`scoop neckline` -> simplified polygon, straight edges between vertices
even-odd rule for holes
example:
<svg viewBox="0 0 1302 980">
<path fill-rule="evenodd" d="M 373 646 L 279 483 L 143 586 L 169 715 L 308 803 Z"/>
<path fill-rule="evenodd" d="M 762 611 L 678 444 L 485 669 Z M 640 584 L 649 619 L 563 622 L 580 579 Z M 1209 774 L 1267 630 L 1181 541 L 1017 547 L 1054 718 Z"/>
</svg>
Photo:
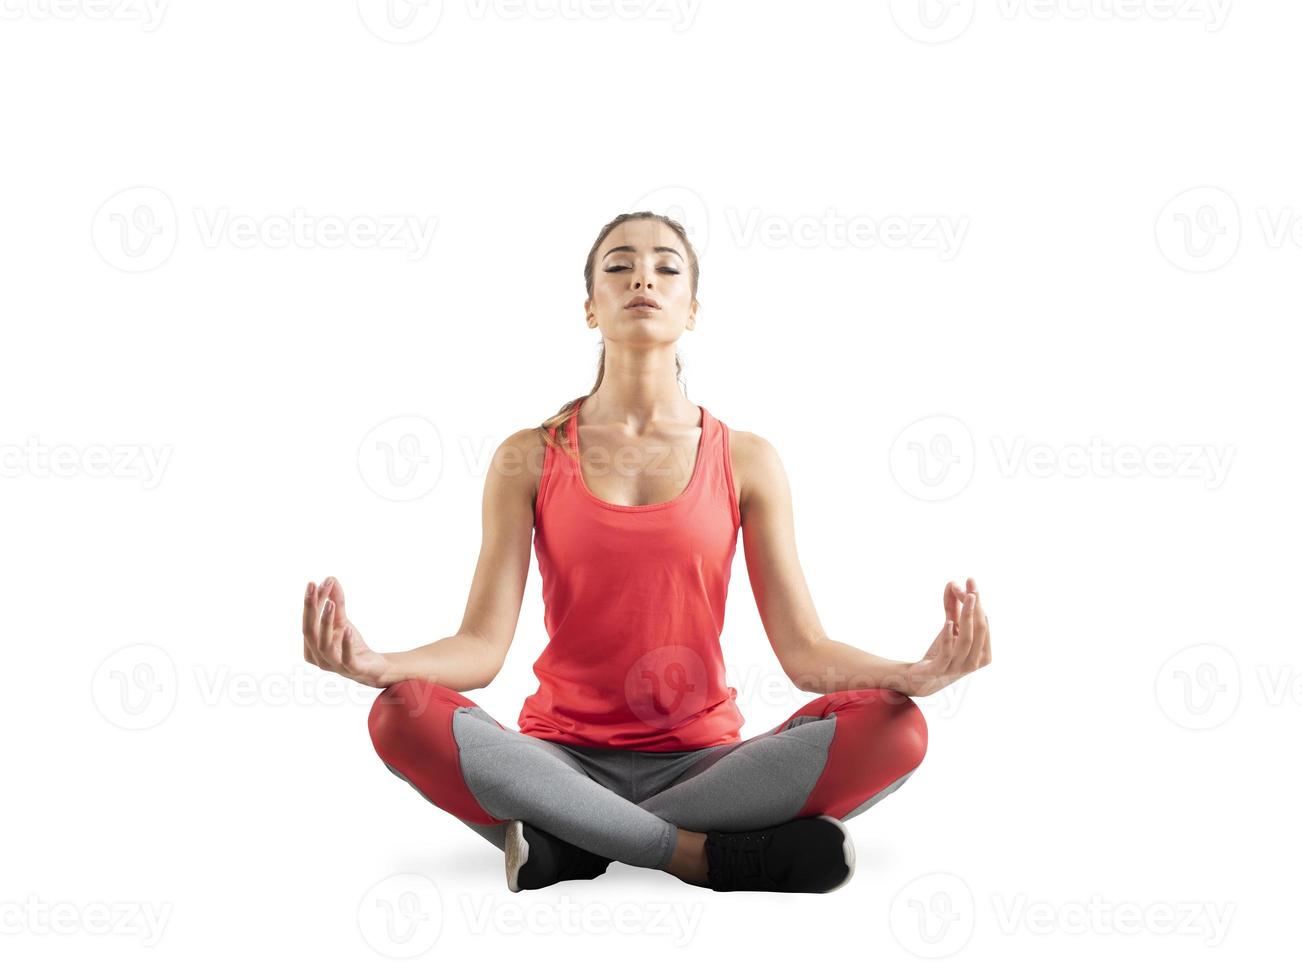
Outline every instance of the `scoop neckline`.
<svg viewBox="0 0 1302 980">
<path fill-rule="evenodd" d="M 575 451 L 576 457 L 573 461 L 576 472 L 577 482 L 586 497 L 598 505 L 611 510 L 637 512 L 651 511 L 673 506 L 688 496 L 698 482 L 698 478 L 703 467 L 709 414 L 704 405 L 699 405 L 701 434 L 699 440 L 692 473 L 687 484 L 679 494 L 666 501 L 640 505 L 625 505 L 611 502 L 599 497 L 588 487 L 582 471 L 581 456 L 577 430 L 579 409 L 586 401 L 586 395 L 579 403 L 569 421 L 569 434 L 568 443 Z"/>
</svg>

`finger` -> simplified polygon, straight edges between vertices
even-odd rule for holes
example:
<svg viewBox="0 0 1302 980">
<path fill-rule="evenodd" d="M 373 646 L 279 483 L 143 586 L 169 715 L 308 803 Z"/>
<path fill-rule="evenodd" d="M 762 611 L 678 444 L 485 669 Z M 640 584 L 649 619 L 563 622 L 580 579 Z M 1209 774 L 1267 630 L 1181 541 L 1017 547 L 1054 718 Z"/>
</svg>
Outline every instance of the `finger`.
<svg viewBox="0 0 1302 980">
<path fill-rule="evenodd" d="M 943 624 L 932 645 L 933 648 L 943 650 L 948 643 L 952 640 L 953 626 L 953 621 L 947 618 Z"/>
<path fill-rule="evenodd" d="M 949 619 L 953 619 L 954 625 L 954 636 L 958 636 L 958 628 L 962 620 L 963 600 L 967 598 L 967 593 L 962 590 L 956 581 L 949 584 L 953 591 L 953 608 L 949 615 Z"/>
<path fill-rule="evenodd" d="M 330 592 L 329 596 L 334 612 L 332 619 L 332 626 L 336 633 L 343 629 L 347 621 L 346 613 L 343 607 L 343 595 L 342 586 L 337 579 L 332 577 L 328 579 Z"/>
<path fill-rule="evenodd" d="M 307 589 L 304 610 L 304 616 L 303 629 L 306 652 L 312 663 L 321 667 L 319 652 L 319 631 L 320 591 L 316 583 L 309 582 Z"/>
<path fill-rule="evenodd" d="M 973 609 L 974 629 L 972 645 L 969 655 L 964 664 L 964 672 L 969 672 L 976 669 L 985 648 L 986 640 L 986 617 L 979 593 L 974 593 L 974 605 Z"/>
<path fill-rule="evenodd" d="M 987 617 L 985 642 L 982 655 L 979 666 L 986 666 L 991 662 L 992 658 L 989 626 Z"/>
<path fill-rule="evenodd" d="M 306 587 L 302 619 L 303 632 L 305 639 L 309 637 L 311 632 L 313 603 L 315 587 L 315 583 L 309 582 Z"/>
<path fill-rule="evenodd" d="M 343 620 L 340 613 L 335 583 L 332 580 L 327 595 L 328 608 L 327 616 L 331 630 L 337 634 L 342 625 Z"/>
<path fill-rule="evenodd" d="M 954 635 L 956 635 L 962 593 L 957 584 L 951 581 L 946 586 L 944 606 L 947 619 L 951 621 Z"/>
<path fill-rule="evenodd" d="M 947 675 L 952 672 L 963 650 L 959 634 L 964 609 L 960 606 L 956 617 L 948 620 L 944 631 L 944 639 L 940 646 L 939 652 L 935 659 L 936 663 L 936 671 L 938 675 Z"/>
<path fill-rule="evenodd" d="M 324 605 L 322 621 L 320 632 L 320 649 L 323 660 L 332 665 L 337 664 L 334 654 L 334 638 L 335 634 L 334 621 L 334 614 L 335 608 L 332 600 L 326 600 Z"/>
<path fill-rule="evenodd" d="M 973 644 L 976 597 L 970 594 L 965 599 L 959 623 L 959 631 L 955 646 L 955 656 L 953 662 L 955 666 L 963 664 L 970 653 Z"/>
<path fill-rule="evenodd" d="M 338 612 L 336 623 L 336 628 L 341 627 L 347 618 L 343 589 L 341 584 L 336 578 L 331 578 L 331 598 L 337 604 Z"/>
</svg>

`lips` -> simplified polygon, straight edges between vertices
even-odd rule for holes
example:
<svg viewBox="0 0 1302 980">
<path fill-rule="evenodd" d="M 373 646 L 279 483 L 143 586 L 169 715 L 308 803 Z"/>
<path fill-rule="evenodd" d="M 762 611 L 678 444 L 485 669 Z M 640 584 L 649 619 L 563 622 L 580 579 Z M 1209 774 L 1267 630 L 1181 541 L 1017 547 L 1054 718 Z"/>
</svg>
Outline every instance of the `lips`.
<svg viewBox="0 0 1302 980">
<path fill-rule="evenodd" d="M 654 301 L 639 299 L 640 300 L 635 300 L 627 304 L 626 308 L 633 309 L 643 308 L 650 309 L 659 309 L 659 306 Z"/>
</svg>

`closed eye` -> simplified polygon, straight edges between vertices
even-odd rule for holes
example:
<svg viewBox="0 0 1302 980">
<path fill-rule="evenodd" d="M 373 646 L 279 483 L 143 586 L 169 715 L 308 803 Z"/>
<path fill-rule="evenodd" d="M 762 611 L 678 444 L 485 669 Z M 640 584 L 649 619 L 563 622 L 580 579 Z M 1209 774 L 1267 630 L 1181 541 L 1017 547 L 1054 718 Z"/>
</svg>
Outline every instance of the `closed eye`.
<svg viewBox="0 0 1302 980">
<path fill-rule="evenodd" d="M 614 266 L 606 267 L 604 271 L 610 272 L 625 271 L 631 268 L 631 266 L 624 265 L 620 266 Z M 657 271 L 674 275 L 681 274 L 680 271 L 671 267 L 660 267 Z"/>
</svg>

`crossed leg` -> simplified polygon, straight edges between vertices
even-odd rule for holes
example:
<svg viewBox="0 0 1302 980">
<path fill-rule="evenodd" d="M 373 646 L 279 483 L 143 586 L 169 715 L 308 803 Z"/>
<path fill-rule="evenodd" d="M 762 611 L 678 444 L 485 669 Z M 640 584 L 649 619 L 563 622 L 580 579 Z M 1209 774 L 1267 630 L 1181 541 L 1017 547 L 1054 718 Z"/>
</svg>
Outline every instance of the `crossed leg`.
<svg viewBox="0 0 1302 980">
<path fill-rule="evenodd" d="M 412 679 L 393 684 L 378 695 L 367 720 L 373 744 L 387 767 L 414 787 L 428 801 L 455 816 L 500 849 L 504 849 L 504 825 L 508 819 L 521 819 L 590 851 L 632 865 L 670 871 L 681 861 L 685 836 L 694 832 L 699 866 L 701 837 L 708 830 L 748 830 L 824 812 L 845 820 L 864 811 L 901 786 L 924 759 L 928 732 L 921 712 L 910 698 L 884 689 L 858 689 L 819 696 L 768 731 L 734 744 L 702 750 L 689 766 L 670 765 L 649 777 L 650 794 L 636 802 L 621 795 L 622 788 L 598 769 L 591 773 L 559 745 L 507 729 L 465 695 L 430 681 Z"/>
<path fill-rule="evenodd" d="M 638 802 L 643 809 L 684 830 L 701 834 L 709 830 L 731 831 L 756 829 L 822 813 L 846 820 L 863 812 L 900 787 L 923 762 L 929 737 L 923 714 L 911 698 L 886 689 L 869 688 L 832 692 L 811 700 L 771 730 L 707 754 L 667 785 Z M 670 861 L 659 867 L 668 871 Z"/>
<path fill-rule="evenodd" d="M 484 709 L 459 692 L 427 680 L 407 679 L 382 690 L 373 704 L 367 721 L 375 749 L 388 768 L 413 786 L 425 799 L 461 820 L 500 849 L 505 849 L 505 822 L 521 819 L 594 853 L 635 866 L 661 868 L 668 863 L 676 844 L 676 827 L 621 795 L 614 784 L 603 784 L 556 744 L 505 728 Z"/>
</svg>

